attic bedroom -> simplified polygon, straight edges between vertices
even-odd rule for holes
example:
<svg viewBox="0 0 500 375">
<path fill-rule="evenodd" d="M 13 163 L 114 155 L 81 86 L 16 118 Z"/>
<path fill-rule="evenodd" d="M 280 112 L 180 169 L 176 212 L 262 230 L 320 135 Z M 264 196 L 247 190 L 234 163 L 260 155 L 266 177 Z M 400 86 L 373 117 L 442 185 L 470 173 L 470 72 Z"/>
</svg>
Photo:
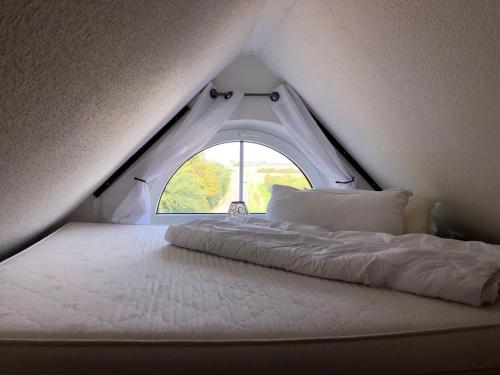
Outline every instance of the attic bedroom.
<svg viewBox="0 0 500 375">
<path fill-rule="evenodd" d="M 0 9 L 0 267 L 0 374 L 193 373 L 225 374 L 500 373 L 500 2 L 493 0 L 360 0 L 130 1 L 103 2 L 3 0 Z"/>
</svg>

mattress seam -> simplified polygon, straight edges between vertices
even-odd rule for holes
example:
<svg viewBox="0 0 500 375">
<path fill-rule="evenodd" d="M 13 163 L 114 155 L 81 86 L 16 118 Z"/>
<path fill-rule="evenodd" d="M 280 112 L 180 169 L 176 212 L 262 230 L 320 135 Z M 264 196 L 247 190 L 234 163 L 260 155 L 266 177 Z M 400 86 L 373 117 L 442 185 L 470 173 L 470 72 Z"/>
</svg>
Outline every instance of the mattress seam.
<svg viewBox="0 0 500 375">
<path fill-rule="evenodd" d="M 111 343 L 134 344 L 132 343 L 161 344 L 239 344 L 259 344 L 273 343 L 280 344 L 307 342 L 349 341 L 379 339 L 388 339 L 396 337 L 427 336 L 450 333 L 473 331 L 480 331 L 490 329 L 500 329 L 500 324 L 487 324 L 489 325 L 455 327 L 451 328 L 436 329 L 417 331 L 407 331 L 387 333 L 382 333 L 366 335 L 354 335 L 344 336 L 277 339 L 224 339 L 220 340 L 214 339 L 115 339 L 48 339 L 41 338 L 39 339 L 33 338 L 0 338 L 0 344 L 5 343 L 25 343 L 29 342 L 34 343 Z"/>
</svg>

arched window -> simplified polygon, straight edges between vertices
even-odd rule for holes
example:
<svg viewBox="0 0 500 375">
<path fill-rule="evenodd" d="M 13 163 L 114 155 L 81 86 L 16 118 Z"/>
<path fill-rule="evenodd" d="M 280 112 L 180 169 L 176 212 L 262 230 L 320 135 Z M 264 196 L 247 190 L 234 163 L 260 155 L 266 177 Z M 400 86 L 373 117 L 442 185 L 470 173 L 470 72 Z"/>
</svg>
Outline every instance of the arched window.
<svg viewBox="0 0 500 375">
<path fill-rule="evenodd" d="M 244 141 L 237 141 L 219 144 L 208 148 L 195 155 L 178 168 L 166 185 L 160 198 L 157 209 L 157 214 L 195 213 L 199 214 L 222 213 L 227 212 L 230 202 L 237 200 L 244 200 L 247 204 L 250 213 L 265 213 L 271 193 L 271 185 L 276 184 L 286 185 L 298 188 L 310 188 L 311 184 L 303 172 L 288 158 L 279 152 L 269 147 L 260 144 Z"/>
</svg>

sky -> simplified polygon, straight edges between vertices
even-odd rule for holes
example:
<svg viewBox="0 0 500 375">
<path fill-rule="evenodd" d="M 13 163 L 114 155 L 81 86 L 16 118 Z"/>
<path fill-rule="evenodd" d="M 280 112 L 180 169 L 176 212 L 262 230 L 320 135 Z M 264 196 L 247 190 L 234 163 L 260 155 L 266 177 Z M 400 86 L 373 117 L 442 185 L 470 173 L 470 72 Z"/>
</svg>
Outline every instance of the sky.
<svg viewBox="0 0 500 375">
<path fill-rule="evenodd" d="M 255 143 L 245 142 L 244 145 L 244 158 L 245 162 L 253 163 L 272 164 L 277 164 L 294 165 L 287 158 L 278 152 L 272 149 Z M 240 142 L 228 142 L 208 148 L 203 152 L 207 160 L 211 160 L 219 162 L 223 164 L 231 164 L 231 162 L 239 162 L 240 146 Z"/>
</svg>

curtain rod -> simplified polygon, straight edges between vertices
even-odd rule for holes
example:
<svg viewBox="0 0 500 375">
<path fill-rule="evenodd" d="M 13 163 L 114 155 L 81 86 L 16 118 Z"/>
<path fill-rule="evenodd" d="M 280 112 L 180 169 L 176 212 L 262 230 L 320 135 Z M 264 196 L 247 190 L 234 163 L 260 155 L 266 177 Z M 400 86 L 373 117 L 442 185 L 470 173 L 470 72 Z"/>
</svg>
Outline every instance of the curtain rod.
<svg viewBox="0 0 500 375">
<path fill-rule="evenodd" d="M 244 96 L 253 96 L 257 97 L 262 96 L 268 97 L 272 100 L 271 101 L 275 102 L 279 100 L 280 96 L 278 92 L 274 92 L 270 93 L 244 93 Z M 224 92 L 219 92 L 215 89 L 211 89 L 210 92 L 210 96 L 215 99 L 215 98 L 219 96 L 223 96 L 225 99 L 229 99 L 232 97 L 233 93 L 232 91 Z"/>
</svg>

